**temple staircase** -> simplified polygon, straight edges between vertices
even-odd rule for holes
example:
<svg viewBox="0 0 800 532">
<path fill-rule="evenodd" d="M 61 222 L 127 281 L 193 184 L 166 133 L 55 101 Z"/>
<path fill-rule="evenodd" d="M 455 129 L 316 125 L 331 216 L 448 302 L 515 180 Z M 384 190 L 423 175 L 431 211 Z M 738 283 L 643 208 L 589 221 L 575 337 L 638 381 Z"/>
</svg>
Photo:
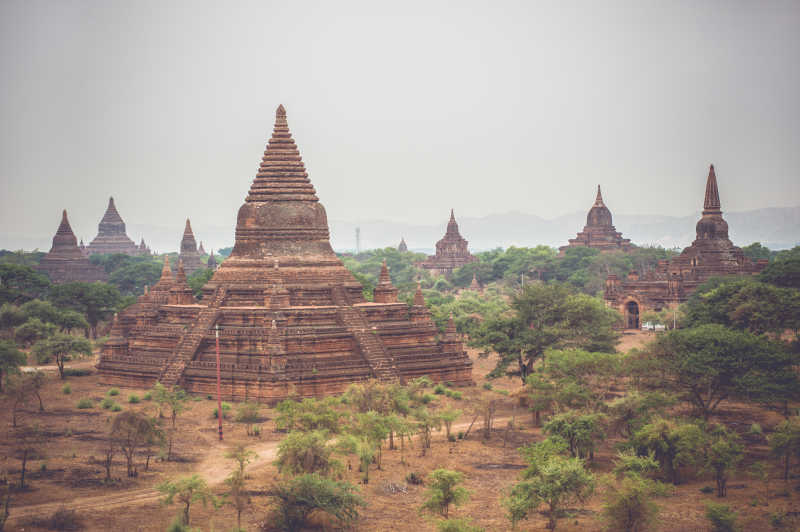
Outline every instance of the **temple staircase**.
<svg viewBox="0 0 800 532">
<path fill-rule="evenodd" d="M 370 326 L 367 320 L 359 310 L 349 305 L 346 295 L 341 287 L 334 287 L 332 291 L 332 298 L 337 307 L 337 314 L 342 324 L 353 334 L 360 352 L 369 365 L 374 377 L 382 381 L 399 381 L 399 375 L 391 357 L 377 333 Z"/>
<path fill-rule="evenodd" d="M 158 380 L 163 385 L 168 388 L 177 385 L 185 370 L 188 363 L 192 361 L 204 338 L 216 323 L 221 313 L 220 307 L 226 294 L 226 288 L 218 287 L 214 297 L 208 307 L 201 310 L 196 320 L 182 335 L 172 355 L 164 366 Z"/>
</svg>

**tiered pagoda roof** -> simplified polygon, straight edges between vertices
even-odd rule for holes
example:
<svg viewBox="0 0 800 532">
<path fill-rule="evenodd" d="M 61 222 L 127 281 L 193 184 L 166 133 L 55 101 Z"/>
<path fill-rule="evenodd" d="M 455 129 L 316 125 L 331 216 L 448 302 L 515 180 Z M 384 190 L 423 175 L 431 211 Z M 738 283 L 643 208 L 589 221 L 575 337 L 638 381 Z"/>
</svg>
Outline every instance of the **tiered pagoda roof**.
<svg viewBox="0 0 800 532">
<path fill-rule="evenodd" d="M 60 224 L 52 241 L 52 246 L 50 250 L 42 259 L 37 267 L 39 271 L 45 274 L 55 283 L 61 283 L 77 281 L 84 282 L 107 281 L 107 274 L 102 267 L 92 264 L 81 249 L 69 223 L 66 210 L 64 210 Z"/>
<path fill-rule="evenodd" d="M 181 242 L 179 258 L 183 264 L 188 276 L 198 270 L 206 267 L 202 259 L 203 253 L 198 250 L 196 241 L 191 227 L 190 220 L 187 218 L 184 231 Z"/>
<path fill-rule="evenodd" d="M 277 108 L 274 129 L 249 192 L 238 213 L 235 247 L 203 289 L 202 300 L 178 299 L 171 285 L 166 300 L 158 284 L 118 317 L 124 341 L 105 347 L 98 367 L 106 383 L 150 385 L 157 380 L 168 386 L 179 384 L 193 393 L 208 394 L 216 387 L 214 329 L 219 326 L 223 394 L 233 399 L 275 401 L 290 395 L 315 396 L 342 391 L 348 384 L 371 378 L 399 382 L 427 374 L 433 380 L 471 384 L 471 364 L 459 340 L 447 337 L 438 343 L 436 328 L 425 305 L 398 303 L 387 267 L 383 267 L 373 303 L 364 299 L 363 288 L 334 253 L 330 245 L 326 212 L 315 193 L 287 124 L 284 106 Z"/>
<path fill-rule="evenodd" d="M 460 235 L 459 228 L 454 215 L 454 210 L 451 208 L 451 214 L 444 237 L 436 243 L 436 253 L 418 265 L 431 271 L 436 274 L 449 274 L 455 269 L 477 260 L 468 250 L 468 241 Z"/>
<path fill-rule="evenodd" d="M 629 251 L 633 247 L 629 239 L 622 238 L 622 234 L 616 230 L 612 222 L 612 214 L 603 201 L 600 185 L 598 183 L 596 198 L 594 203 L 588 212 L 586 224 L 582 231 L 577 234 L 576 238 L 569 240 L 569 244 L 558 249 L 562 255 L 567 249 L 575 247 L 588 247 L 605 251 Z"/>
<path fill-rule="evenodd" d="M 102 254 L 121 253 L 131 255 L 140 255 L 139 247 L 130 239 L 126 233 L 126 229 L 125 224 L 118 212 L 115 205 L 113 197 L 110 197 L 107 209 L 98 226 L 98 234 L 92 241 L 88 247 L 89 254 Z"/>
</svg>

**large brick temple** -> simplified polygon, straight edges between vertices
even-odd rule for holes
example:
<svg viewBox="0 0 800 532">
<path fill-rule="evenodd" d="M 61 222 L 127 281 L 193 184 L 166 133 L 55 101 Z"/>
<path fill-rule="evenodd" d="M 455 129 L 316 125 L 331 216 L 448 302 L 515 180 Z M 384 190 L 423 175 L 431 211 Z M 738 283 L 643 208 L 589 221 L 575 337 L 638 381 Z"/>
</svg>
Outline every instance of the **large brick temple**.
<svg viewBox="0 0 800 532">
<path fill-rule="evenodd" d="M 206 253 L 198 250 L 197 244 L 191 227 L 190 220 L 187 218 L 183 235 L 180 246 L 180 251 L 179 258 L 183 263 L 186 274 L 189 275 L 200 269 L 207 267 L 202 258 Z"/>
<path fill-rule="evenodd" d="M 607 277 L 605 291 L 605 300 L 610 307 L 617 308 L 623 316 L 625 328 L 639 328 L 639 315 L 648 309 L 657 311 L 675 306 L 687 300 L 700 284 L 714 276 L 751 275 L 759 273 L 767 264 L 766 259 L 753 262 L 728 238 L 728 224 L 723 218 L 714 166 L 711 164 L 708 174 L 702 216 L 696 225 L 696 240 L 677 257 L 669 261 L 660 261 L 655 269 L 644 273 L 630 272 L 625 280 L 612 274 Z"/>
<path fill-rule="evenodd" d="M 330 244 L 326 211 L 318 199 L 287 124 L 285 111 L 282 105 L 277 109 L 274 130 L 244 203 L 238 211 L 234 249 L 203 289 L 203 299 L 197 302 L 186 285 L 182 264 L 174 278 L 166 264 L 160 281 L 117 317 L 97 366 L 105 383 L 148 387 L 158 381 L 167 386 L 178 384 L 193 393 L 206 394 L 215 392 L 215 329 L 218 325 L 223 396 L 237 400 L 277 401 L 290 395 L 318 396 L 342 391 L 350 383 L 375 378 L 386 381 L 402 381 L 423 375 L 458 385 L 471 384 L 471 364 L 452 325 L 440 337 L 419 290 L 412 306 L 397 301 L 397 293 L 384 266 L 372 303 L 364 300 L 362 286 L 335 255 Z"/>
<path fill-rule="evenodd" d="M 126 233 L 126 227 L 124 222 L 116 208 L 113 197 L 110 197 L 107 209 L 98 226 L 98 234 L 89 245 L 87 249 L 89 254 L 106 254 L 119 253 L 131 255 L 138 255 L 143 254 L 141 247 L 145 242 L 138 246 L 130 239 Z"/>
<path fill-rule="evenodd" d="M 430 270 L 433 274 L 444 275 L 448 275 L 455 269 L 477 260 L 468 250 L 468 241 L 460 235 L 459 228 L 455 218 L 453 209 L 451 209 L 451 213 L 445 234 L 436 244 L 436 250 L 435 255 L 430 256 L 424 261 L 417 264 L 421 267 Z"/>
<path fill-rule="evenodd" d="M 82 251 L 69 223 L 66 210 L 64 210 L 60 224 L 52 241 L 52 246 L 50 250 L 42 259 L 37 267 L 38 271 L 47 275 L 53 283 L 106 281 L 108 277 L 105 271 L 102 267 L 92 264 Z"/>
<path fill-rule="evenodd" d="M 630 240 L 622 238 L 622 234 L 616 230 L 612 222 L 612 216 L 610 211 L 603 201 L 600 185 L 598 185 L 595 201 L 588 213 L 585 228 L 573 239 L 569 239 L 568 245 L 559 248 L 559 252 L 563 255 L 566 249 L 577 247 L 587 247 L 597 249 L 603 252 L 608 251 L 628 251 L 633 247 Z"/>
</svg>

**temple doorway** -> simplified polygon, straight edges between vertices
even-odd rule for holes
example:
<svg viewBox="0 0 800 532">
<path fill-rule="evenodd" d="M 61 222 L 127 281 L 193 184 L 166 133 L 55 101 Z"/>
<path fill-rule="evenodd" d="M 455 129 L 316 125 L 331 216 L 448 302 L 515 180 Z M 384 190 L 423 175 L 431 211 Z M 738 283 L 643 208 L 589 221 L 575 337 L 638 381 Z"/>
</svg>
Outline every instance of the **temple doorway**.
<svg viewBox="0 0 800 532">
<path fill-rule="evenodd" d="M 631 301 L 626 304 L 627 329 L 638 329 L 640 325 L 639 324 L 639 308 L 638 303 L 634 301 Z"/>
</svg>

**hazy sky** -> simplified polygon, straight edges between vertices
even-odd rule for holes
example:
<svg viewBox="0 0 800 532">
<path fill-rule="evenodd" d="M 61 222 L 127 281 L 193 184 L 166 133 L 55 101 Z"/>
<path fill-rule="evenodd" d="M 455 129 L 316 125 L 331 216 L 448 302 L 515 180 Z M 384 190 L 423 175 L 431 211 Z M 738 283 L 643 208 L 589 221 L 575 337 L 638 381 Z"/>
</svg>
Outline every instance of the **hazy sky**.
<svg viewBox="0 0 800 532">
<path fill-rule="evenodd" d="M 419 223 L 445 223 L 451 206 L 463 217 L 517 210 L 548 217 L 590 208 L 598 182 L 613 213 L 686 214 L 700 210 L 708 163 L 716 165 L 724 211 L 800 204 L 800 5 L 799 1 L 530 2 L 329 2 L 16 1 L 0 0 L 0 230 L 46 235 L 45 249 L 66 207 L 77 235 L 91 240 L 110 194 L 127 223 L 174 226 L 179 237 L 187 215 L 197 224 L 231 227 L 254 175 L 280 102 L 287 107 L 289 124 L 330 219 L 354 221 L 376 218 Z"/>
</svg>

